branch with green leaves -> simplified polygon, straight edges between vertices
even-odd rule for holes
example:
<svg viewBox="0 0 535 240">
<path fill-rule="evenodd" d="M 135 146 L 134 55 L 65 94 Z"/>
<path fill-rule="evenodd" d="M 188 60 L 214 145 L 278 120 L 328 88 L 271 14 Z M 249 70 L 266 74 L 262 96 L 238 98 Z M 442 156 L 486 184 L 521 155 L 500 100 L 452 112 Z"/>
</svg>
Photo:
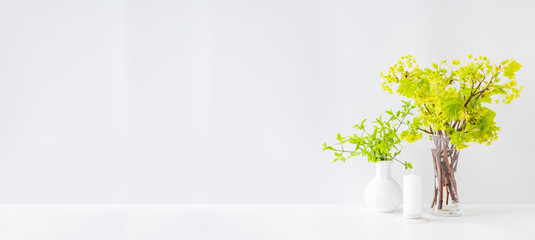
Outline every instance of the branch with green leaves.
<svg viewBox="0 0 535 240">
<path fill-rule="evenodd" d="M 418 112 L 409 131 L 401 133 L 402 139 L 412 142 L 421 138 L 421 132 L 429 134 L 443 134 L 449 136 L 451 142 L 458 150 L 467 147 L 469 142 L 485 143 L 489 144 L 498 138 L 497 134 L 500 129 L 494 120 L 496 113 L 489 108 L 493 104 L 501 102 L 507 104 L 519 96 L 523 86 L 517 86 L 515 74 L 522 66 L 513 59 L 508 59 L 498 64 L 493 64 L 485 57 L 481 56 L 475 57 L 469 54 L 467 63 L 462 65 L 460 60 L 453 60 L 449 62 L 444 60 L 438 63 L 432 63 L 430 68 L 420 68 L 413 57 L 409 55 L 401 58 L 398 63 L 390 67 L 387 74 L 380 73 L 384 80 L 383 89 L 391 93 L 396 93 L 413 101 Z M 418 128 L 419 134 L 413 130 Z"/>
<path fill-rule="evenodd" d="M 323 143 L 323 151 L 328 150 L 333 151 L 335 158 L 333 162 L 340 161 L 345 162 L 347 159 L 358 156 L 363 156 L 367 158 L 369 162 L 388 161 L 397 161 L 404 165 L 406 169 L 412 169 L 412 164 L 406 161 L 402 162 L 396 158 L 401 152 L 402 147 L 401 143 L 401 139 L 398 132 L 403 125 L 407 125 L 408 130 L 412 125 L 411 121 L 406 118 L 410 115 L 412 115 L 411 110 L 415 107 L 409 102 L 404 102 L 402 109 L 394 113 L 390 110 L 385 112 L 389 118 L 383 120 L 381 115 L 373 121 L 372 130 L 368 132 L 365 125 L 366 118 L 359 124 L 353 126 L 356 132 L 349 136 L 343 136 L 339 133 L 336 138 L 337 142 L 332 146 Z"/>
</svg>

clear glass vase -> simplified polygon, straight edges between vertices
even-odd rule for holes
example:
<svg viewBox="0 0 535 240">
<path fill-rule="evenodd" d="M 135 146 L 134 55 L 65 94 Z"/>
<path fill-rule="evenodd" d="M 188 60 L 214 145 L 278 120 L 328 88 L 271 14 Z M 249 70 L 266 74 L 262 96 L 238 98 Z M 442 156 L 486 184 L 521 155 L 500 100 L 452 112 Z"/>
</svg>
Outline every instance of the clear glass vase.
<svg viewBox="0 0 535 240">
<path fill-rule="evenodd" d="M 431 136 L 432 138 L 432 146 L 431 151 L 433 160 L 435 181 L 434 182 L 434 197 L 431 206 L 433 214 L 439 216 L 458 216 L 462 215 L 462 209 L 459 201 L 459 197 L 457 189 L 457 182 L 455 176 L 457 169 L 459 154 L 459 150 L 456 149 L 454 145 L 451 145 L 447 134 L 436 134 Z"/>
</svg>

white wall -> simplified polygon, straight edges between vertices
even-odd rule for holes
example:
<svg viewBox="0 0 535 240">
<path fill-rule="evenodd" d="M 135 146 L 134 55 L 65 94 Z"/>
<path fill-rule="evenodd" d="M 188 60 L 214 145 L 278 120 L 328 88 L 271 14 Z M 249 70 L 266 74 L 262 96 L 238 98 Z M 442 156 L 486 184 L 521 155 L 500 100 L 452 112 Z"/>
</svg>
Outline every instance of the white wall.
<svg viewBox="0 0 535 240">
<path fill-rule="evenodd" d="M 486 55 L 497 62 L 514 56 L 523 66 L 517 80 L 525 86 L 522 96 L 509 106 L 496 106 L 498 124 L 502 127 L 499 140 L 490 147 L 476 145 L 462 152 L 458 175 L 461 200 L 468 203 L 535 203 L 535 191 L 532 185 L 535 163 L 530 150 L 535 132 L 530 124 L 534 115 L 535 33 L 533 29 L 535 5 L 527 1 L 477 2 L 431 1 L 150 1 L 30 1 L 0 0 L 0 203 L 343 203 L 362 202 L 362 189 L 374 174 L 373 165 L 362 159 L 332 164 L 331 153 L 321 153 L 321 143 L 332 141 L 338 132 L 350 133 L 352 125 L 363 118 L 375 116 L 387 108 L 398 106 L 397 98 L 381 91 L 379 74 L 403 55 L 411 54 L 424 64 L 444 58 L 463 58 L 469 53 Z M 424 197 L 428 202 L 432 194 L 432 170 L 428 145 L 422 142 L 407 146 L 402 158 L 412 161 L 418 173 L 425 178 Z M 393 174 L 400 182 L 405 170 L 394 164 Z"/>
<path fill-rule="evenodd" d="M 125 82 L 124 29 L 125 16 L 121 13 L 123 6 L 118 2 L 102 1 L 0 1 L 0 202 L 96 202 L 123 201 L 121 181 L 126 180 L 121 174 L 126 163 L 123 150 L 126 114 Z"/>
</svg>

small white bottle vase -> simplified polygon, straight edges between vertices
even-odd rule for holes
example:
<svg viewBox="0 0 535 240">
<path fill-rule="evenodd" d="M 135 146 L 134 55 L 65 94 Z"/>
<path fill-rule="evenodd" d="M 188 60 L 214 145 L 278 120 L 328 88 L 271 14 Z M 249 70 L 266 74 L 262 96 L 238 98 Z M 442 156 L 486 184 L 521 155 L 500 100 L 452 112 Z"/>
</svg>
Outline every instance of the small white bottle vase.
<svg viewBox="0 0 535 240">
<path fill-rule="evenodd" d="M 391 212 L 397 209 L 400 205 L 402 198 L 402 191 L 399 184 L 391 177 L 391 169 L 392 161 L 378 161 L 376 164 L 376 176 L 370 182 L 366 187 L 364 197 L 365 195 L 365 202 L 367 206 L 371 211 L 380 212 Z"/>
</svg>

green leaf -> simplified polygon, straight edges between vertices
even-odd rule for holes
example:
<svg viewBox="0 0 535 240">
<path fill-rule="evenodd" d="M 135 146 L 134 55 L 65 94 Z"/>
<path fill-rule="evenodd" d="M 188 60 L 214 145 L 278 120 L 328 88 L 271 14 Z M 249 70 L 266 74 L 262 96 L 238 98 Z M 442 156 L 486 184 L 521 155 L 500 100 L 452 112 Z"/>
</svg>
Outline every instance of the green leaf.
<svg viewBox="0 0 535 240">
<path fill-rule="evenodd" d="M 519 69 L 523 66 L 521 65 L 517 62 L 515 60 L 511 60 L 513 61 L 509 64 L 509 67 L 512 69 L 510 70 L 517 72 L 515 71 L 521 70 Z"/>
<path fill-rule="evenodd" d="M 444 104 L 444 109 L 448 120 L 457 119 L 458 119 L 459 115 L 459 112 L 463 110 L 464 106 L 463 107 L 464 103 L 462 100 L 463 99 L 456 98 L 448 100 Z"/>
<path fill-rule="evenodd" d="M 330 150 L 334 150 L 332 151 L 336 150 L 331 146 L 324 146 L 323 150 L 321 151 Z"/>
<path fill-rule="evenodd" d="M 521 66 L 519 63 L 514 60 L 511 60 L 508 65 L 507 64 L 504 68 L 504 76 L 508 78 L 513 79 L 515 76 L 515 72 L 519 70 L 520 70 Z"/>
<path fill-rule="evenodd" d="M 361 130 L 365 128 L 364 124 L 367 119 L 363 119 L 363 120 L 360 125 L 358 125 L 352 126 L 355 128 L 361 129 Z"/>
</svg>

